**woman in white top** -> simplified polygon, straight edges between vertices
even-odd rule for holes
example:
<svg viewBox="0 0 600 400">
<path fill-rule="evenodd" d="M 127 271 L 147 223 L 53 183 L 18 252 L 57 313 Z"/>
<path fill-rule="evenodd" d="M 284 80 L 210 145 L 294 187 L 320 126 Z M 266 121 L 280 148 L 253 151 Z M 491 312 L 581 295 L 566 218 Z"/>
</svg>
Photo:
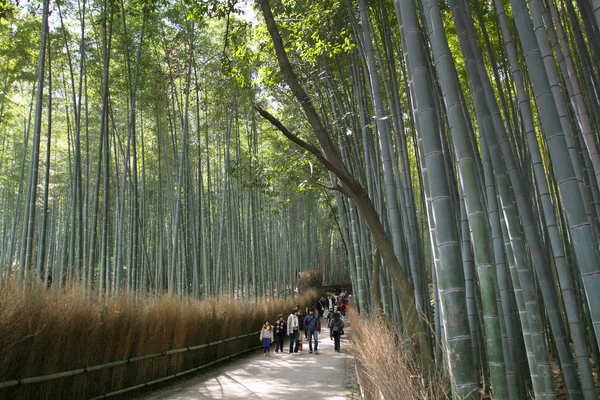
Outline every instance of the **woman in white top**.
<svg viewBox="0 0 600 400">
<path fill-rule="evenodd" d="M 287 319 L 287 326 L 288 334 L 290 338 L 290 343 L 289 354 L 298 354 L 299 336 L 299 322 L 298 318 L 296 314 L 297 310 L 295 308 Z"/>
</svg>

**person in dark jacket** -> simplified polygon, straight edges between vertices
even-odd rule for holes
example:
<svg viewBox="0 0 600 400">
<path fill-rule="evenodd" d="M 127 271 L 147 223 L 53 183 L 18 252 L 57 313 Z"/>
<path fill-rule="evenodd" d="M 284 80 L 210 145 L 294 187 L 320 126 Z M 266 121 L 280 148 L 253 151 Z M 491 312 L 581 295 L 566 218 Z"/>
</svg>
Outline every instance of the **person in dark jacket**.
<svg viewBox="0 0 600 400">
<path fill-rule="evenodd" d="M 304 317 L 305 317 L 303 312 L 300 308 L 297 313 L 299 324 L 299 343 L 298 347 L 299 351 L 303 351 L 303 335 L 305 339 L 307 338 L 307 334 L 304 327 Z"/>
<path fill-rule="evenodd" d="M 333 336 L 335 345 L 335 351 L 340 353 L 340 338 L 344 327 L 344 323 L 340 316 L 339 312 L 335 312 L 329 326 L 330 327 L 330 331 Z"/>
<path fill-rule="evenodd" d="M 328 311 L 328 300 L 326 297 L 322 296 L 320 302 L 322 306 L 323 310 L 323 314 L 320 315 L 320 317 L 326 317 L 325 313 Z"/>
<path fill-rule="evenodd" d="M 318 319 L 324 315 L 324 309 L 322 300 L 324 300 L 324 298 L 322 297 L 317 301 L 316 308 L 316 315 Z"/>
<path fill-rule="evenodd" d="M 298 310 L 297 314 L 299 322 L 300 337 L 302 335 L 305 330 L 304 324 L 304 320 L 305 316 L 302 310 Z"/>
<path fill-rule="evenodd" d="M 327 319 L 327 325 L 328 327 L 331 328 L 331 323 L 331 322 L 333 318 L 334 313 L 332 312 L 328 312 Z M 330 340 L 334 340 L 333 335 L 333 331 L 332 333 L 331 329 L 330 329 Z"/>
<path fill-rule="evenodd" d="M 279 314 L 278 319 L 275 324 L 275 335 L 277 340 L 276 347 L 276 353 L 277 353 L 281 350 L 282 353 L 283 351 L 283 344 L 284 338 L 286 334 L 286 323 L 283 314 Z"/>
<path fill-rule="evenodd" d="M 313 347 L 312 343 L 314 337 L 314 353 L 318 355 L 318 331 L 320 327 L 319 318 L 315 315 L 313 310 L 310 308 L 309 313 L 304 319 L 304 327 L 308 337 L 309 349 L 309 353 L 313 353 Z"/>
</svg>

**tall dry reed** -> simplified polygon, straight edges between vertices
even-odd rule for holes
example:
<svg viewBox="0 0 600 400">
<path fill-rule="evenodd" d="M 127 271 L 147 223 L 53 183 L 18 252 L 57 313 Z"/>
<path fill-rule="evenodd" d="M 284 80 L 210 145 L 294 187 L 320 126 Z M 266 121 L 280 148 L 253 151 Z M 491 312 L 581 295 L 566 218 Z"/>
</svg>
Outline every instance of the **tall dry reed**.
<svg viewBox="0 0 600 400">
<path fill-rule="evenodd" d="M 382 320 L 361 318 L 352 310 L 349 314 L 352 330 L 350 337 L 351 345 L 350 353 L 354 356 L 363 392 L 367 400 L 381 399 L 390 400 L 423 400 L 448 398 L 448 394 L 442 378 L 434 377 L 430 380 L 424 380 L 419 365 L 410 351 L 402 344 L 401 335 L 397 328 L 388 324 Z"/>
<path fill-rule="evenodd" d="M 316 301 L 314 290 L 290 301 L 270 300 L 265 302 L 231 301 L 226 298 L 202 301 L 180 300 L 167 297 L 151 297 L 123 295 L 105 300 L 95 295 L 88 296 L 79 287 L 58 293 L 40 284 L 26 287 L 11 283 L 0 290 L 0 381 L 51 374 L 138 356 L 207 343 L 260 330 L 265 318 L 274 321 L 278 313 L 288 313 L 295 303 L 308 306 Z M 42 383 L 0 389 L 0 399 L 85 399 L 177 373 L 259 345 L 258 335 L 249 337 L 194 351 L 151 359 Z"/>
</svg>

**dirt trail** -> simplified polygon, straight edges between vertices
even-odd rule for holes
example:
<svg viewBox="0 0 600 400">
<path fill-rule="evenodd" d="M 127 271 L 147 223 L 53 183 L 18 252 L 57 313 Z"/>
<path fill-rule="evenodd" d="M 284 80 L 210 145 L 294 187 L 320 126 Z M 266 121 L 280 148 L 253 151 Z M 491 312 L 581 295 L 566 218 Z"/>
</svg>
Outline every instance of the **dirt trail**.
<svg viewBox="0 0 600 400">
<path fill-rule="evenodd" d="M 136 397 L 136 399 L 158 400 L 167 399 L 185 400 L 208 399 L 276 399 L 287 398 L 297 400 L 307 399 L 314 400 L 334 400 L 359 399 L 353 377 L 354 369 L 352 360 L 346 352 L 348 343 L 346 335 L 342 338 L 341 353 L 334 352 L 334 343 L 329 337 L 329 330 L 324 327 L 319 339 L 319 355 L 309 354 L 308 343 L 304 340 L 303 351 L 296 355 L 289 354 L 287 337 L 284 343 L 284 352 L 278 354 L 272 351 L 270 357 L 264 357 L 260 349 L 245 357 L 225 363 L 209 371 L 205 371 L 187 380 L 173 383 L 167 387 Z M 323 318 L 322 322 L 325 327 L 326 322 Z M 345 328 L 347 334 L 350 330 Z"/>
</svg>

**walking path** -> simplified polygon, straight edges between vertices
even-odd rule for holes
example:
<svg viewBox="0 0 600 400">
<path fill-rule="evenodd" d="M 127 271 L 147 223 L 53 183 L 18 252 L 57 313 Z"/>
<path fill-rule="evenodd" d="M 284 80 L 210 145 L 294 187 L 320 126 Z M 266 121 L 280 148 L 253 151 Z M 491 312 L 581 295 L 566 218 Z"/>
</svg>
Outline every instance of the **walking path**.
<svg viewBox="0 0 600 400">
<path fill-rule="evenodd" d="M 319 340 L 319 355 L 308 354 L 308 343 L 304 339 L 303 350 L 299 355 L 288 354 L 288 339 L 284 343 L 284 352 L 276 354 L 273 350 L 270 357 L 264 357 L 260 349 L 248 356 L 222 364 L 214 369 L 156 391 L 140 396 L 139 399 L 156 400 L 170 399 L 181 400 L 212 399 L 275 399 L 290 398 L 296 400 L 339 400 L 360 398 L 353 383 L 354 365 L 347 353 L 347 335 L 342 336 L 341 353 L 334 352 L 334 343 L 329 337 L 329 329 L 323 328 Z M 322 322 L 325 327 L 327 323 L 323 318 Z M 345 328 L 346 334 L 350 330 Z"/>
</svg>

